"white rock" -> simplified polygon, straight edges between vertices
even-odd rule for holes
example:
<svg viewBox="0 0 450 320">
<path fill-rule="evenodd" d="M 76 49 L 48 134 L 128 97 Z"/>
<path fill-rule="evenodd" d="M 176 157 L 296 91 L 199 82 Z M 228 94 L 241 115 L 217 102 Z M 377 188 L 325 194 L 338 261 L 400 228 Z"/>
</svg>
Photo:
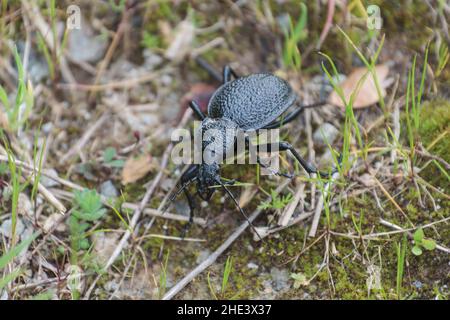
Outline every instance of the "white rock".
<svg viewBox="0 0 450 320">
<path fill-rule="evenodd" d="M 33 206 L 29 198 L 26 194 L 22 193 L 20 193 L 18 199 L 18 204 L 17 211 L 19 214 L 24 215 L 31 217 L 33 214 Z"/>
<path fill-rule="evenodd" d="M 252 262 L 251 262 L 247 264 L 247 267 L 250 269 L 258 269 L 259 267 L 258 265 Z"/>
<path fill-rule="evenodd" d="M 324 122 L 321 126 L 320 126 L 316 129 L 313 135 L 314 142 L 323 145 L 332 144 L 335 140 L 339 132 L 332 124 Z"/>
<path fill-rule="evenodd" d="M 53 177 L 57 177 L 58 175 L 57 171 L 54 169 L 48 169 L 46 170 L 45 171 L 46 175 L 41 175 L 40 183 L 47 188 L 51 188 L 59 185 L 59 183 L 52 179 L 46 176 L 47 175 Z"/>
<path fill-rule="evenodd" d="M 71 59 L 78 62 L 88 62 L 92 63 L 96 62 L 102 58 L 107 47 L 107 39 L 100 35 L 95 35 L 94 32 L 86 19 L 82 18 L 82 28 L 78 29 L 74 29 L 69 32 L 68 39 L 68 53 Z"/>
<path fill-rule="evenodd" d="M 11 238 L 12 236 L 12 219 L 8 219 L 4 221 L 0 227 L 0 233 L 7 238 Z M 18 218 L 16 222 L 16 228 L 15 232 L 16 236 L 20 236 L 23 232 L 24 230 L 24 226 L 21 220 Z"/>
<path fill-rule="evenodd" d="M 119 234 L 110 232 L 96 232 L 91 237 L 94 244 L 94 251 L 99 262 L 105 264 L 110 257 L 117 246 Z"/>
<path fill-rule="evenodd" d="M 119 196 L 119 193 L 117 189 L 114 185 L 111 180 L 106 180 L 108 181 L 103 182 L 100 187 L 100 194 L 108 198 L 115 198 Z"/>
</svg>

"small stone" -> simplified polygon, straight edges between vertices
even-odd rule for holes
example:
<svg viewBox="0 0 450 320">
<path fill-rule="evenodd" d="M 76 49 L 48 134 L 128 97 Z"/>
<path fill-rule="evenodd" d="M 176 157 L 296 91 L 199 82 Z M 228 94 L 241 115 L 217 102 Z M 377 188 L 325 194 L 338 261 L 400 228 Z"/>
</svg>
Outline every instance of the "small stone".
<svg viewBox="0 0 450 320">
<path fill-rule="evenodd" d="M 43 124 L 41 128 L 42 132 L 46 134 L 49 134 L 54 127 L 53 123 L 52 122 L 48 122 L 44 124 Z"/>
<path fill-rule="evenodd" d="M 56 181 L 50 178 L 51 177 L 57 177 L 58 175 L 57 171 L 54 169 L 47 169 L 49 170 L 45 170 L 46 175 L 41 175 L 40 183 L 47 188 L 51 188 L 59 185 L 60 184 Z"/>
<path fill-rule="evenodd" d="M 275 267 L 273 267 L 270 272 L 274 289 L 278 291 L 285 289 L 287 289 L 290 287 L 289 280 L 289 274 L 286 269 L 281 270 Z"/>
<path fill-rule="evenodd" d="M 174 208 L 175 213 L 185 216 L 189 216 L 190 212 L 190 209 L 188 203 L 185 201 L 175 201 L 173 206 Z"/>
<path fill-rule="evenodd" d="M 196 260 L 196 263 L 199 264 L 205 260 L 210 256 L 211 252 L 207 249 L 205 250 L 200 251 L 200 252 Z"/>
<path fill-rule="evenodd" d="M 106 264 L 106 263 L 111 256 L 117 246 L 119 237 L 118 233 L 104 232 L 97 232 L 92 235 L 91 239 L 94 245 L 94 252 L 98 262 L 102 264 Z"/>
<path fill-rule="evenodd" d="M 164 59 L 160 56 L 151 51 L 150 49 L 146 48 L 143 52 L 144 61 L 144 65 L 148 70 L 152 70 L 160 64 L 163 60 Z"/>
<path fill-rule="evenodd" d="M 82 28 L 78 29 L 74 29 L 69 33 L 68 38 L 68 53 L 71 59 L 78 62 L 83 62 L 94 63 L 101 59 L 103 56 L 108 44 L 107 40 L 104 36 L 100 35 L 95 35 L 93 29 L 89 24 L 87 20 L 82 17 Z"/>
<path fill-rule="evenodd" d="M 421 289 L 423 286 L 422 282 L 417 280 L 416 280 L 412 283 L 417 289 Z"/>
<path fill-rule="evenodd" d="M 18 202 L 17 212 L 22 215 L 25 215 L 31 217 L 33 214 L 33 206 L 28 196 L 24 193 L 20 193 L 19 195 Z"/>
<path fill-rule="evenodd" d="M 247 264 L 247 267 L 250 269 L 255 269 L 255 270 L 259 268 L 260 267 L 256 264 L 252 262 L 251 262 Z"/>
<path fill-rule="evenodd" d="M 53 213 L 46 219 L 43 226 L 43 230 L 47 233 L 56 225 L 61 218 L 61 214 L 57 213 Z M 65 232 L 67 228 L 65 223 L 59 223 L 56 228 L 56 231 L 61 232 Z"/>
<path fill-rule="evenodd" d="M 324 167 L 333 166 L 334 164 L 334 160 L 333 155 L 330 149 L 328 147 L 324 152 L 319 161 L 320 166 Z"/>
<path fill-rule="evenodd" d="M 117 288 L 119 288 L 118 284 L 115 280 L 111 280 L 111 281 L 106 282 L 104 286 L 104 289 L 109 292 L 113 292 L 117 290 Z"/>
<path fill-rule="evenodd" d="M 4 221 L 0 227 L 0 233 L 7 238 L 11 238 L 12 236 L 12 219 L 8 219 Z M 24 226 L 21 220 L 17 218 L 16 223 L 16 227 L 15 232 L 16 236 L 20 236 L 23 232 L 24 230 Z"/>
<path fill-rule="evenodd" d="M 322 145 L 332 144 L 335 140 L 339 132 L 332 124 L 328 123 L 323 123 L 322 125 L 317 128 L 313 135 L 314 142 L 315 142 Z"/>
<path fill-rule="evenodd" d="M 106 180 L 108 181 L 103 182 L 100 187 L 100 194 L 106 197 L 107 198 L 115 198 L 119 196 L 119 193 L 117 189 L 114 185 L 111 180 Z"/>
<path fill-rule="evenodd" d="M 160 187 L 165 191 L 167 191 L 171 190 L 175 183 L 174 179 L 166 178 L 161 183 Z"/>
</svg>

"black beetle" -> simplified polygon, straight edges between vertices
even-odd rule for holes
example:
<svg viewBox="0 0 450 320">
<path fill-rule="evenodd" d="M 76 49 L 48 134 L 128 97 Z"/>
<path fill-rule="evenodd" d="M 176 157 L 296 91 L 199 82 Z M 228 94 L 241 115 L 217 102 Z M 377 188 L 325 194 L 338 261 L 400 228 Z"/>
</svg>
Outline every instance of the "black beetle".
<svg viewBox="0 0 450 320">
<path fill-rule="evenodd" d="M 286 115 L 281 120 L 277 120 L 284 112 L 296 102 L 297 96 L 286 81 L 274 75 L 266 73 L 251 74 L 240 78 L 228 65 L 223 68 L 223 83 L 215 92 L 208 103 L 208 117 L 201 111 L 199 106 L 195 101 L 191 101 L 189 105 L 198 118 L 202 121 L 198 130 L 202 132 L 211 129 L 215 129 L 223 136 L 220 140 L 222 145 L 213 148 L 223 148 L 224 155 L 229 148 L 235 148 L 235 140 L 225 136 L 227 132 L 239 129 L 244 131 L 253 130 L 278 128 L 294 119 L 306 108 L 323 105 L 325 103 L 318 103 L 307 106 L 302 106 Z M 209 201 L 215 190 L 214 186 L 219 186 L 231 197 L 243 216 L 247 219 L 247 217 L 233 195 L 226 187 L 234 181 L 223 181 L 220 175 L 220 164 L 214 161 L 211 163 L 191 164 L 181 177 L 181 187 L 169 198 L 172 202 L 182 191 L 186 196 L 190 210 L 190 221 L 189 226 L 193 219 L 194 211 L 196 207 L 194 197 L 189 193 L 187 188 L 192 182 L 197 181 L 197 194 L 205 201 Z M 295 149 L 286 141 L 277 142 L 279 152 L 289 150 L 300 164 L 309 174 L 316 173 L 326 177 L 336 172 L 334 168 L 330 173 L 318 171 L 314 166 L 305 161 Z M 202 141 L 202 152 L 213 145 L 214 141 Z M 272 144 L 266 144 L 266 150 L 270 153 Z M 258 164 L 264 165 L 258 158 Z M 246 138 L 246 144 L 251 142 Z M 284 175 L 278 172 L 276 174 Z M 235 79 L 231 79 L 232 75 Z"/>
</svg>

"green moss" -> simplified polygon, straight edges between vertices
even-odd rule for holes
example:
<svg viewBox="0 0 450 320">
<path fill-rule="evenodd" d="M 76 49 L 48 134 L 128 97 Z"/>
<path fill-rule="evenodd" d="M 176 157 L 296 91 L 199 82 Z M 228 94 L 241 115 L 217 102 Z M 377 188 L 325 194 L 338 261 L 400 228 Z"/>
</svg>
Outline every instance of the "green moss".
<svg viewBox="0 0 450 320">
<path fill-rule="evenodd" d="M 420 115 L 421 117 L 419 132 L 420 138 L 423 145 L 431 154 L 438 156 L 445 160 L 446 162 L 450 162 L 450 139 L 449 135 L 450 127 L 450 102 L 442 99 L 436 99 L 423 104 Z M 424 171 L 419 174 L 423 177 L 426 177 L 428 182 L 436 186 L 440 186 L 446 190 L 450 187 L 450 184 L 448 179 L 435 163 L 428 165 Z M 431 148 L 429 144 L 433 144 Z M 442 164 L 439 165 L 444 168 Z"/>
<path fill-rule="evenodd" d="M 435 100 L 432 100 L 423 104 L 421 111 L 421 119 L 419 131 L 423 145 L 426 147 L 442 134 L 450 130 L 450 102 L 442 99 Z M 429 151 L 443 158 L 445 161 L 450 162 L 450 153 L 448 152 L 450 149 L 450 139 L 446 136 L 433 146 Z"/>
</svg>

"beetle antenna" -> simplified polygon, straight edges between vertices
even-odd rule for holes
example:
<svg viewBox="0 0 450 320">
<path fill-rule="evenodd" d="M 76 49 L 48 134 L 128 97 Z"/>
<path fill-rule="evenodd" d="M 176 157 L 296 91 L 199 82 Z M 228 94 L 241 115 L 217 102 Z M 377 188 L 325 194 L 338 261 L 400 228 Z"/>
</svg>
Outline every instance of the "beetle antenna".
<svg viewBox="0 0 450 320">
<path fill-rule="evenodd" d="M 198 178 L 196 177 L 192 178 L 194 179 L 189 180 L 186 182 L 174 192 L 172 194 L 169 198 L 169 202 L 162 213 L 163 216 L 166 213 L 170 206 L 171 202 L 173 202 L 188 186 Z"/>
<path fill-rule="evenodd" d="M 219 180 L 220 181 L 218 181 L 222 188 L 223 188 L 233 201 L 240 212 L 246 220 L 250 226 L 256 234 L 261 241 L 263 240 L 252 223 L 249 219 L 248 217 L 240 206 L 236 199 L 229 189 Z"/>
</svg>

